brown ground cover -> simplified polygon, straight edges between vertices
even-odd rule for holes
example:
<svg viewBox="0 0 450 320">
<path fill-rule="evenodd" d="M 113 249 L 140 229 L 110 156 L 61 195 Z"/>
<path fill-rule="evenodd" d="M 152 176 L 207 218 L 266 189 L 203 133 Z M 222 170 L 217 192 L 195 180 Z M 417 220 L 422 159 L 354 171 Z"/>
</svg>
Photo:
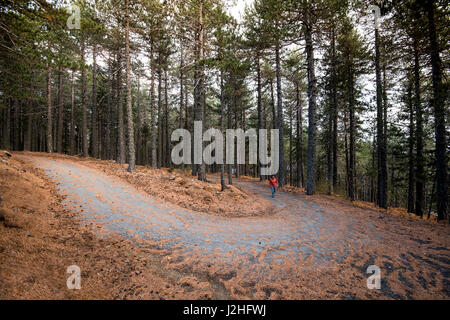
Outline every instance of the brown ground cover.
<svg viewBox="0 0 450 320">
<path fill-rule="evenodd" d="M 117 236 L 111 235 L 107 238 L 98 237 L 95 225 L 85 226 L 78 220 L 77 215 L 66 210 L 61 203 L 64 198 L 56 194 L 56 186 L 42 171 L 27 161 L 21 160 L 14 155 L 10 158 L 6 156 L 4 150 L 0 152 L 0 299 L 201 299 L 218 298 L 210 284 L 195 277 L 172 271 L 167 271 L 161 263 L 161 256 L 159 252 L 138 246 Z M 65 272 L 70 265 L 78 265 L 82 271 L 81 278 L 82 290 L 67 290 L 66 280 L 70 275 Z"/>
<path fill-rule="evenodd" d="M 344 199 L 320 195 L 309 197 L 303 201 L 318 203 L 324 208 L 324 217 L 336 217 L 336 234 L 355 238 L 355 245 L 359 244 L 367 232 L 384 235 L 384 242 L 364 246 L 365 250 L 339 247 L 339 254 L 345 256 L 344 262 L 333 261 L 318 267 L 307 255 L 299 261 L 293 257 L 283 257 L 283 262 L 271 264 L 268 271 L 264 264 L 264 257 L 272 248 L 255 255 L 252 265 L 241 267 L 242 258 L 236 255 L 228 268 L 205 261 L 202 251 L 188 259 L 178 260 L 179 251 L 163 252 L 144 245 L 138 246 L 115 235 L 102 236 L 98 225 L 84 226 L 76 214 L 65 209 L 61 203 L 64 198 L 57 194 L 56 185 L 40 170 L 16 153 L 10 159 L 0 150 L 0 231 L 0 299 L 249 299 L 425 299 L 448 299 L 448 226 L 428 221 L 419 221 L 412 217 L 390 211 L 391 215 L 358 203 L 353 204 Z M 166 186 L 190 184 L 198 190 L 219 187 L 212 184 L 199 182 L 179 171 L 156 170 L 140 167 L 137 174 L 129 175 L 124 166 L 91 159 L 81 160 L 76 157 L 52 156 L 90 166 L 131 184 L 159 199 L 187 207 L 188 197 L 181 201 L 171 197 Z M 368 291 L 365 285 L 367 266 L 374 264 L 383 267 L 383 280 L 387 284 L 382 291 Z M 77 264 L 82 270 L 82 291 L 69 291 L 66 286 L 66 267 Z M 258 201 L 259 197 L 242 189 L 234 188 L 226 192 L 249 194 L 248 203 Z M 330 243 L 329 234 L 326 230 L 314 241 L 320 246 Z M 285 212 L 280 215 L 264 217 L 260 219 L 289 219 L 290 215 Z M 262 281 L 258 276 L 263 274 L 277 276 L 272 281 Z M 302 214 L 315 218 L 314 211 L 304 206 Z M 341 214 L 352 221 L 350 227 L 338 219 Z M 308 239 L 292 239 L 293 245 L 309 243 Z M 297 198 L 305 198 L 300 190 L 284 190 L 293 193 L 298 193 Z M 199 211 L 209 208 L 204 202 L 198 202 Z M 288 202 L 293 200 L 281 192 L 280 197 Z M 248 210 L 243 220 L 254 219 Z M 254 270 L 251 276 L 247 272 L 251 266 Z M 374 227 L 367 231 L 367 223 Z M 285 211 L 295 209 L 287 206 Z"/>
</svg>

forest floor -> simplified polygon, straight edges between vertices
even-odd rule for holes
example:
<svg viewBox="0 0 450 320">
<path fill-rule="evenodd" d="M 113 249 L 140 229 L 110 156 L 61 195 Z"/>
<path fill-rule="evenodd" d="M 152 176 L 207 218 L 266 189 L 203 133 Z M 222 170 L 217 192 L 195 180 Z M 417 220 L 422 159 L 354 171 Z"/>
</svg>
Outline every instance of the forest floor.
<svg viewBox="0 0 450 320">
<path fill-rule="evenodd" d="M 318 195 L 309 198 L 300 192 L 279 192 L 273 200 L 267 187 L 249 179 L 235 180 L 235 186 L 221 195 L 219 186 L 194 180 L 182 171 L 153 170 L 142 167 L 132 174 L 126 172 L 125 167 L 110 162 L 73 157 L 26 153 L 14 153 L 10 159 L 0 151 L 0 194 L 2 198 L 0 212 L 0 299 L 34 298 L 67 299 L 248 299 L 450 299 L 450 229 L 448 225 L 390 214 L 370 208 L 361 208 L 343 199 Z M 66 288 L 66 267 L 77 264 L 82 270 L 82 290 L 71 291 Z M 373 264 L 381 268 L 381 290 L 368 290 L 367 285 L 367 268 Z"/>
</svg>

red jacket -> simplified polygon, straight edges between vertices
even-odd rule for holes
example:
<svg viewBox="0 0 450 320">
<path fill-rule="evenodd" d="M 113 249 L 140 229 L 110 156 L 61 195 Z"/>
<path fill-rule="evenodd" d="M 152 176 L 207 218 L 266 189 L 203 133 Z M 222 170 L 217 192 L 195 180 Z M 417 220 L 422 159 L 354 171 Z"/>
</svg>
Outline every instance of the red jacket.
<svg viewBox="0 0 450 320">
<path fill-rule="evenodd" d="M 271 187 L 274 186 L 274 187 L 278 187 L 278 182 L 276 178 L 272 179 L 269 179 L 269 183 Z"/>
</svg>

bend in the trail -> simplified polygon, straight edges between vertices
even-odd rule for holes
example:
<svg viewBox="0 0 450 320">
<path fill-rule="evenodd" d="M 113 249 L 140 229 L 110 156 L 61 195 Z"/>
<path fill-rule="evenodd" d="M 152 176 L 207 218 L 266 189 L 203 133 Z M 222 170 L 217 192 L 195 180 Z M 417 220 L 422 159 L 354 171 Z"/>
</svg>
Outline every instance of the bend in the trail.
<svg viewBox="0 0 450 320">
<path fill-rule="evenodd" d="M 270 281 L 276 278 L 289 278 L 289 274 L 269 272 L 274 265 L 282 265 L 287 260 L 302 264 L 302 268 L 326 268 L 329 262 L 338 263 L 346 263 L 350 256 L 357 257 L 362 253 L 370 252 L 368 260 L 360 270 L 363 275 L 366 267 L 375 261 L 375 250 L 392 262 L 392 243 L 400 238 L 411 243 L 410 232 L 406 229 L 404 235 L 395 226 L 385 225 L 382 216 L 369 219 L 340 210 L 322 206 L 309 199 L 282 192 L 272 199 L 268 188 L 251 182 L 236 181 L 238 185 L 269 199 L 277 209 L 275 214 L 271 216 L 242 218 L 231 218 L 219 217 L 191 211 L 159 201 L 123 182 L 89 167 L 77 163 L 40 157 L 29 157 L 35 164 L 44 169 L 53 180 L 58 183 L 60 192 L 67 196 L 66 203 L 68 207 L 82 209 L 82 216 L 86 223 L 93 222 L 101 224 L 105 230 L 118 233 L 129 240 L 147 240 L 161 248 L 177 252 L 177 262 L 189 259 L 225 268 L 238 269 L 247 277 Z M 421 256 L 414 257 L 414 253 L 399 248 L 398 252 L 410 255 L 403 265 L 412 267 L 410 257 L 414 259 L 415 265 L 424 270 L 428 267 Z M 448 285 L 449 270 L 448 265 L 449 250 L 445 249 L 444 256 L 448 264 L 438 269 Z M 387 296 L 397 297 L 387 283 Z M 412 283 L 405 280 L 406 285 Z M 236 272 L 232 271 L 230 277 Z"/>
</svg>

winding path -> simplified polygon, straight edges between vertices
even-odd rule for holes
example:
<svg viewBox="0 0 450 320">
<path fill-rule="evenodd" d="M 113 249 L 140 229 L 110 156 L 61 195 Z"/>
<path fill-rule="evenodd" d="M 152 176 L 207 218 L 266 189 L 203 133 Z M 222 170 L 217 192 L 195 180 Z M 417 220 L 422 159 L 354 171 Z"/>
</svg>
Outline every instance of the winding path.
<svg viewBox="0 0 450 320">
<path fill-rule="evenodd" d="M 240 272 L 242 278 L 252 278 L 258 281 L 274 281 L 278 279 L 289 279 L 290 273 L 271 272 L 274 265 L 282 266 L 287 259 L 295 264 L 301 263 L 303 270 L 321 268 L 337 264 L 349 264 L 358 270 L 363 283 L 367 267 L 376 262 L 390 274 L 395 271 L 401 275 L 384 280 L 383 294 L 392 298 L 412 298 L 416 290 L 421 290 L 426 295 L 434 284 L 433 292 L 442 292 L 442 296 L 432 296 L 438 298 L 449 298 L 449 265 L 450 257 L 448 229 L 440 229 L 433 239 L 420 233 L 430 229 L 426 224 L 417 234 L 394 217 L 390 217 L 371 210 L 365 215 L 357 210 L 343 210 L 341 205 L 334 207 L 328 203 L 320 204 L 308 198 L 280 192 L 274 200 L 266 188 L 250 182 L 237 181 L 238 185 L 269 199 L 278 209 L 275 215 L 267 217 L 235 218 L 222 218 L 194 212 L 158 201 L 115 178 L 78 163 L 41 157 L 28 157 L 38 166 L 44 169 L 51 178 L 58 183 L 60 192 L 66 196 L 67 207 L 82 209 L 82 215 L 87 223 L 92 222 L 101 224 L 105 230 L 116 232 L 130 240 L 149 243 L 158 248 L 176 252 L 173 263 L 191 259 L 192 263 L 212 264 L 218 268 L 232 270 L 223 278 L 228 279 Z M 359 258 L 363 260 L 361 264 L 351 262 Z M 393 291 L 392 285 L 399 289 L 399 293 Z M 417 222 L 407 222 L 415 227 Z M 423 251 L 423 247 L 428 253 L 428 257 Z M 439 276 L 438 284 L 434 279 Z M 350 297 L 356 297 L 350 292 Z"/>
</svg>

